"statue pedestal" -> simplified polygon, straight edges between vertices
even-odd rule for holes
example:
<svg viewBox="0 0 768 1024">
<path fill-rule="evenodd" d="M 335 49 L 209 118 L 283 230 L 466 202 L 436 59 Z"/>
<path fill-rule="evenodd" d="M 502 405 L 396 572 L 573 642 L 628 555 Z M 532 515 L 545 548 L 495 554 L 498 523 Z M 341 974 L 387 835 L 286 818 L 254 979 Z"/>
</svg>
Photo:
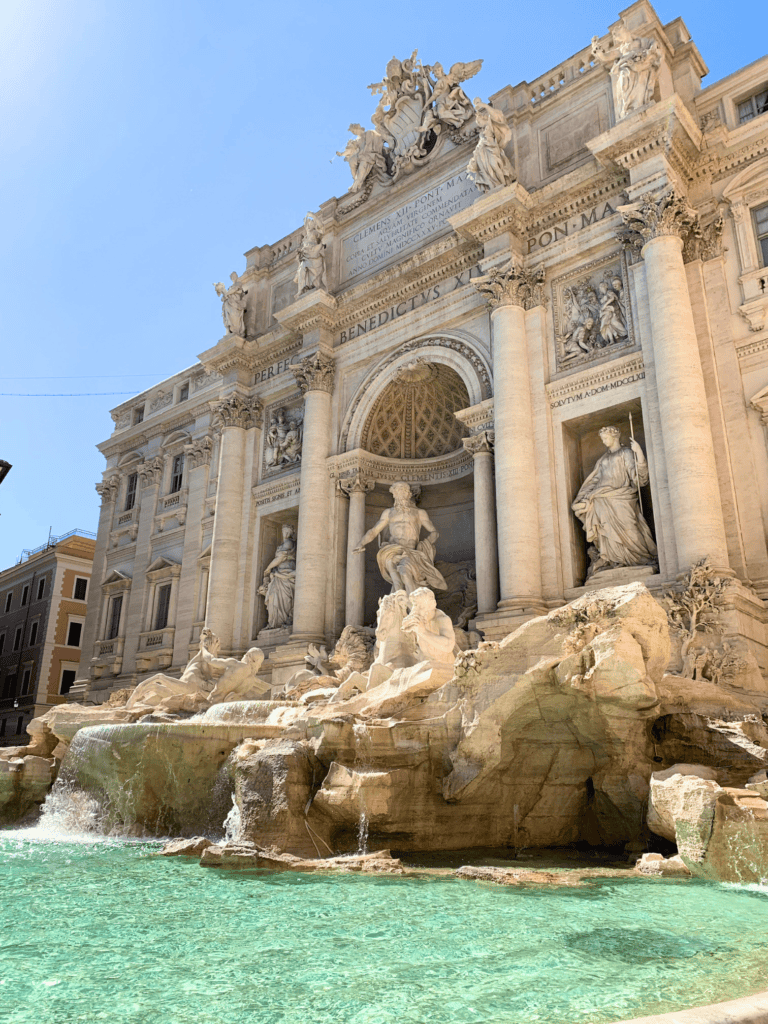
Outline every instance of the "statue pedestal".
<svg viewBox="0 0 768 1024">
<path fill-rule="evenodd" d="M 568 589 L 564 591 L 564 598 L 567 603 L 590 591 L 610 587 L 621 586 L 633 582 L 641 581 L 650 589 L 654 589 L 654 583 L 660 582 L 661 578 L 657 568 L 650 566 L 631 566 L 597 571 L 585 583 L 582 587 Z"/>
<path fill-rule="evenodd" d="M 271 685 L 273 690 L 282 688 L 295 672 L 309 667 L 305 660 L 305 656 L 308 652 L 308 644 L 300 643 L 285 643 L 278 646 L 270 653 L 268 661 L 264 664 L 264 669 L 271 670 Z M 288 631 L 279 630 L 266 632 L 282 633 L 287 639 Z M 260 638 L 264 631 L 259 634 Z"/>
</svg>

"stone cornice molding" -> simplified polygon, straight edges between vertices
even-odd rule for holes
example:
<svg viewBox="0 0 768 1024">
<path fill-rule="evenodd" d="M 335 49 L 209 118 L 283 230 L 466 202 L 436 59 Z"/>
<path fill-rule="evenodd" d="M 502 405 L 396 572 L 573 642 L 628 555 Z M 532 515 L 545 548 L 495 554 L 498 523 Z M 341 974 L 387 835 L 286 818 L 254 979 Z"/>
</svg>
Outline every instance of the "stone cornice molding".
<svg viewBox="0 0 768 1024">
<path fill-rule="evenodd" d="M 558 179 L 534 194 L 535 202 L 525 229 L 528 235 L 536 235 L 553 226 L 592 209 L 599 204 L 621 197 L 629 182 L 629 177 L 625 172 L 614 168 L 607 170 L 603 169 L 596 175 L 591 167 L 588 179 L 570 187 L 563 191 L 563 180 Z"/>
<path fill-rule="evenodd" d="M 209 465 L 211 460 L 213 448 L 213 441 L 210 436 L 207 435 L 193 440 L 185 445 L 184 452 L 190 469 L 195 469 L 205 465 Z"/>
<path fill-rule="evenodd" d="M 365 478 L 359 470 L 351 477 L 338 480 L 338 486 L 341 491 L 349 497 L 354 493 L 368 494 L 375 488 L 375 481 L 368 478 Z"/>
<path fill-rule="evenodd" d="M 495 435 L 493 430 L 485 430 L 462 439 L 463 448 L 473 455 L 484 454 L 492 454 L 494 445 Z"/>
<path fill-rule="evenodd" d="M 683 180 L 690 180 L 701 157 L 702 132 L 680 98 L 673 94 L 669 99 L 652 104 L 633 113 L 602 134 L 588 141 L 586 145 L 600 163 L 606 167 L 618 167 L 627 172 L 660 154 Z"/>
<path fill-rule="evenodd" d="M 760 415 L 762 425 L 768 430 L 768 386 L 753 396 L 748 405 Z"/>
<path fill-rule="evenodd" d="M 95 488 L 101 499 L 102 505 L 115 501 L 118 493 L 120 482 L 120 475 L 113 475 L 102 481 L 96 483 Z"/>
<path fill-rule="evenodd" d="M 666 236 L 685 237 L 697 223 L 697 213 L 688 203 L 685 195 L 675 185 L 667 185 L 660 189 L 649 191 L 641 195 L 633 202 L 617 208 L 623 220 L 625 226 L 617 230 L 617 237 L 624 243 L 643 245 L 656 238 Z"/>
<path fill-rule="evenodd" d="M 215 346 L 199 354 L 198 357 L 207 375 L 216 372 L 222 375 L 232 370 L 251 371 L 256 358 L 257 348 L 257 339 L 251 339 L 245 340 L 239 336 L 228 334 L 223 337 Z"/>
<path fill-rule="evenodd" d="M 225 427 L 238 427 L 244 429 L 262 426 L 262 404 L 257 398 L 243 396 L 235 392 L 217 402 L 211 402 L 212 416 L 212 424 L 216 429 L 221 430 Z"/>
<path fill-rule="evenodd" d="M 164 468 L 164 458 L 159 455 L 139 465 L 137 469 L 142 487 L 147 487 L 159 484 Z"/>
<path fill-rule="evenodd" d="M 518 181 L 494 191 L 476 201 L 470 206 L 449 218 L 448 221 L 459 236 L 470 241 L 482 243 L 504 232 L 510 232 L 519 236 L 523 235 L 535 198 Z"/>
<path fill-rule="evenodd" d="M 454 416 L 468 429 L 472 435 L 492 428 L 494 419 L 494 398 L 488 398 L 474 406 L 461 410 L 455 411 Z"/>
<path fill-rule="evenodd" d="M 257 484 L 252 487 L 252 495 L 257 504 L 267 504 L 272 500 L 276 500 L 280 497 L 286 497 L 293 494 L 297 494 L 300 483 L 300 474 L 295 472 L 290 475 L 284 475 L 277 479 Z"/>
<path fill-rule="evenodd" d="M 623 385 L 638 380 L 644 379 L 645 375 L 644 361 L 641 354 L 632 353 L 599 365 L 590 367 L 564 378 L 547 384 L 545 390 L 551 408 L 555 408 Z"/>
<path fill-rule="evenodd" d="M 328 458 L 327 463 L 329 475 L 333 480 L 343 480 L 360 474 L 365 478 L 374 482 L 389 485 L 401 481 L 407 482 L 413 486 L 440 482 L 464 476 L 473 471 L 473 459 L 471 454 L 462 448 L 437 458 L 425 459 L 391 459 L 373 454 L 360 448 Z"/>
<path fill-rule="evenodd" d="M 329 330 L 333 330 L 336 324 L 336 314 L 337 300 L 325 290 L 316 288 L 302 295 L 288 306 L 274 313 L 275 319 L 284 327 L 298 334 L 305 334 L 318 328 Z"/>
<path fill-rule="evenodd" d="M 489 306 L 494 310 L 503 306 L 516 305 L 528 310 L 547 303 L 544 294 L 545 271 L 542 265 L 535 267 L 527 266 L 521 258 L 513 254 L 503 265 L 489 268 L 483 276 L 475 278 L 472 283 L 476 289 L 486 296 Z"/>
<path fill-rule="evenodd" d="M 321 350 L 314 354 L 306 357 L 298 364 L 290 368 L 304 396 L 311 391 L 322 391 L 332 395 L 334 386 L 335 374 L 335 359 Z"/>
<path fill-rule="evenodd" d="M 482 256 L 482 248 L 478 243 L 462 241 L 450 235 L 348 290 L 340 297 L 336 325 L 341 330 L 367 318 L 374 313 L 378 313 L 383 305 L 395 305 L 405 301 L 440 282 L 476 266 Z"/>
</svg>

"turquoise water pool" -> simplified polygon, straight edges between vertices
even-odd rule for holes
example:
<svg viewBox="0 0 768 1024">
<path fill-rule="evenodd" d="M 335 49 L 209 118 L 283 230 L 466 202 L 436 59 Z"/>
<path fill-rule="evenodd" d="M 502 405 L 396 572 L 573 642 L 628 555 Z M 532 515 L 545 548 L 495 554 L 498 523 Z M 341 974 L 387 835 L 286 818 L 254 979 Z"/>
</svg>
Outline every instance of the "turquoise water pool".
<svg viewBox="0 0 768 1024">
<path fill-rule="evenodd" d="M 4 920 L 0 966 L 0 1020 L 5 1024 L 66 1024 L 105 1021 L 122 1024 L 502 1024 L 601 1022 L 740 996 L 764 987 L 768 964 L 768 893 L 706 884 L 666 880 L 602 879 L 578 889 L 508 888 L 435 876 L 417 878 L 235 873 L 200 868 L 196 861 L 152 857 L 157 844 L 131 844 L 120 841 L 47 841 L 35 830 L 0 831 L 0 885 Z"/>
</svg>

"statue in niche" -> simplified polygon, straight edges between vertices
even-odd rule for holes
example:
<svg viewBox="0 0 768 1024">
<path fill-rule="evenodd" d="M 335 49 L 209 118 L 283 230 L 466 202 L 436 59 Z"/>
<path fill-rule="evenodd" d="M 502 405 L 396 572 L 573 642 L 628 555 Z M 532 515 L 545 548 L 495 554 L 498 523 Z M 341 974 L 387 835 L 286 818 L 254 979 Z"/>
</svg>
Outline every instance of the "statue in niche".
<svg viewBox="0 0 768 1024">
<path fill-rule="evenodd" d="M 592 54 L 602 65 L 609 65 L 617 121 L 652 101 L 658 80 L 661 55 L 657 42 L 636 38 L 626 26 L 622 24 L 612 32 L 614 46 L 609 51 L 604 50 L 597 36 L 592 38 Z"/>
<path fill-rule="evenodd" d="M 265 436 L 265 465 L 270 469 L 282 466 L 295 464 L 301 462 L 302 440 L 302 424 L 298 416 L 293 415 L 290 419 L 286 419 L 286 411 L 283 407 L 272 414 L 270 424 Z"/>
<path fill-rule="evenodd" d="M 602 349 L 628 341 L 629 330 L 622 278 L 613 270 L 607 270 L 599 283 L 595 284 L 591 278 L 587 277 L 566 288 L 563 293 L 565 312 L 563 331 L 560 340 L 562 348 L 561 363 L 584 359 L 599 354 Z"/>
<path fill-rule="evenodd" d="M 370 172 L 375 168 L 384 174 L 388 174 L 388 169 L 385 153 L 383 136 L 376 130 L 367 130 L 357 123 L 352 123 L 349 127 L 355 138 L 348 140 L 345 149 L 341 151 L 337 151 L 337 155 L 342 157 L 348 162 L 353 178 L 353 183 L 348 191 L 355 193 L 361 190 Z"/>
<path fill-rule="evenodd" d="M 572 504 L 573 510 L 584 526 L 591 562 L 587 575 L 587 580 L 599 571 L 621 567 L 655 566 L 657 562 L 657 549 L 649 527 L 641 512 L 638 487 L 649 484 L 649 476 L 645 456 L 639 444 L 632 438 L 629 447 L 620 445 L 620 432 L 615 426 L 606 426 L 598 432 L 608 451 L 598 459 L 593 470 L 583 483 Z"/>
<path fill-rule="evenodd" d="M 245 322 L 246 300 L 247 290 L 239 283 L 237 272 L 232 272 L 230 276 L 232 283 L 228 288 L 224 283 L 220 282 L 214 285 L 216 292 L 220 297 L 222 302 L 222 318 L 227 332 L 245 339 L 246 333 Z"/>
<path fill-rule="evenodd" d="M 298 288 L 297 295 L 301 296 L 304 292 L 317 288 L 325 288 L 324 245 L 322 241 L 322 233 L 318 222 L 312 213 L 307 213 L 304 220 L 304 233 L 299 249 L 299 264 L 295 280 Z"/>
<path fill-rule="evenodd" d="M 504 150 L 512 138 L 512 132 L 502 111 L 498 110 L 476 98 L 474 102 L 477 123 L 480 133 L 477 145 L 467 167 L 468 175 L 483 192 L 508 185 L 516 180 L 514 169 Z"/>
<path fill-rule="evenodd" d="M 416 508 L 410 485 L 404 482 L 398 482 L 389 487 L 395 501 L 393 507 L 384 511 L 377 524 L 364 534 L 355 552 L 362 553 L 368 543 L 384 533 L 384 543 L 380 543 L 377 560 L 383 578 L 392 584 L 392 592 L 403 591 L 410 594 L 419 587 L 429 586 L 441 590 L 446 589 L 446 582 L 434 565 L 435 553 L 435 543 L 439 535 L 426 512 Z M 419 540 L 422 527 L 430 533 L 426 539 Z"/>
<path fill-rule="evenodd" d="M 257 592 L 264 597 L 268 617 L 267 628 L 272 629 L 287 627 L 292 624 L 295 588 L 296 547 L 294 526 L 283 523 L 282 530 L 283 540 L 277 547 L 273 558 L 264 570 L 262 585 Z"/>
</svg>

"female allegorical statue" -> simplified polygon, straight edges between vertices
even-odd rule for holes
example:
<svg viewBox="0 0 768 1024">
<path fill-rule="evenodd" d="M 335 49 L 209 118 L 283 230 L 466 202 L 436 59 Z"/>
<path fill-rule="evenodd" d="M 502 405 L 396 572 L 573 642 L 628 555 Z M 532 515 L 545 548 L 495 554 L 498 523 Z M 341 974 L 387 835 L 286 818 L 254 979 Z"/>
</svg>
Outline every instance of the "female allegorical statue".
<svg viewBox="0 0 768 1024">
<path fill-rule="evenodd" d="M 295 587 L 296 546 L 294 526 L 285 523 L 282 528 L 283 541 L 276 549 L 274 557 L 264 570 L 263 581 L 258 593 L 264 597 L 268 618 L 267 628 L 272 629 L 288 626 L 292 623 Z"/>
<path fill-rule="evenodd" d="M 620 445 L 620 431 L 612 425 L 601 429 L 599 434 L 608 451 L 597 460 L 593 470 L 585 480 L 572 504 L 575 514 L 583 523 L 588 543 L 596 549 L 597 557 L 590 551 L 592 562 L 587 574 L 587 579 L 597 571 L 609 568 L 654 565 L 657 561 L 657 549 L 649 528 L 639 508 L 638 485 L 646 485 L 649 480 L 646 460 L 640 445 L 632 438 L 629 447 Z"/>
</svg>

